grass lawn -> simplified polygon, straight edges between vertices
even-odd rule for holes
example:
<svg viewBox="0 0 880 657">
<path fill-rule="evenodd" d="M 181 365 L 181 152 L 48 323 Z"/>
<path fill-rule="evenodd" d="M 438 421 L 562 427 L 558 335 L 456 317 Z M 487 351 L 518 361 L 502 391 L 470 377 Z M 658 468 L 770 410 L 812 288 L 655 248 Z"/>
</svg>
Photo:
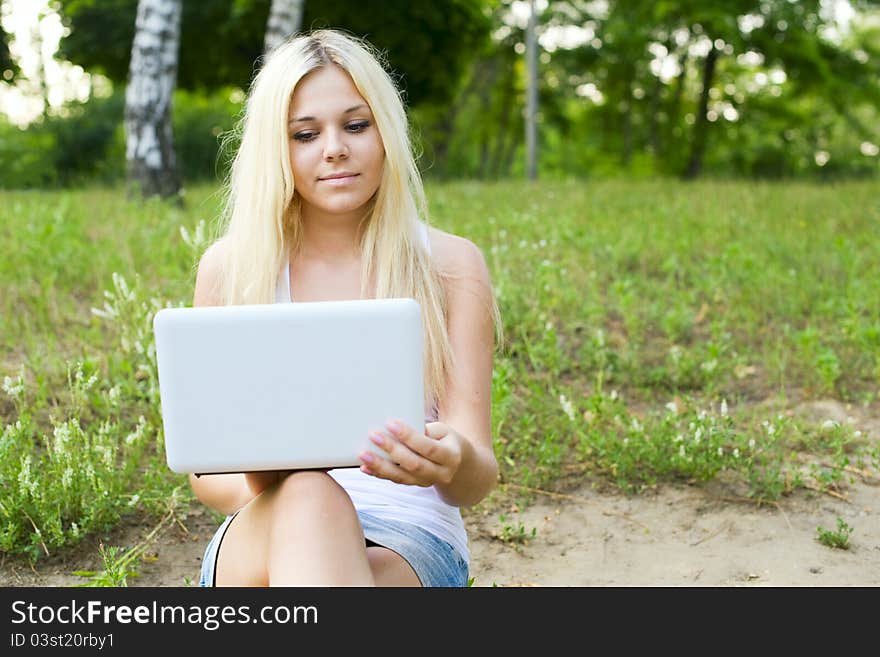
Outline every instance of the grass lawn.
<svg viewBox="0 0 880 657">
<path fill-rule="evenodd" d="M 636 493 L 666 480 L 709 480 L 721 474 L 740 480 L 748 496 L 769 501 L 803 487 L 831 491 L 845 486 L 848 470 L 880 468 L 877 440 L 836 421 L 803 422 L 785 411 L 796 401 L 830 399 L 872 407 L 880 400 L 880 182 L 818 184 L 653 180 L 428 184 L 433 224 L 473 240 L 485 254 L 501 306 L 506 344 L 497 352 L 493 383 L 493 426 L 504 492 L 557 488 L 583 478 Z M 191 499 L 186 479 L 165 467 L 151 331 L 152 314 L 161 306 L 190 304 L 197 259 L 213 233 L 220 199 L 215 187 L 190 187 L 184 208 L 126 198 L 122 189 L 0 192 L 0 421 L 0 550 L 35 558 L 113 524 L 134 508 L 162 514 Z"/>
</svg>

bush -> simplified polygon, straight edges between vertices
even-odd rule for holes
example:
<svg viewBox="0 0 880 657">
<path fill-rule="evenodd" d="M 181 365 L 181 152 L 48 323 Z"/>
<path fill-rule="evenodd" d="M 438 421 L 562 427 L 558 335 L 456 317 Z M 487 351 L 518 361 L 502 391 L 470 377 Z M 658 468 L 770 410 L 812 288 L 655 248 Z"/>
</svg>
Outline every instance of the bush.
<svg viewBox="0 0 880 657">
<path fill-rule="evenodd" d="M 179 169 L 183 179 L 188 181 L 219 180 L 225 175 L 229 159 L 220 153 L 222 135 L 233 128 L 242 106 L 241 101 L 243 95 L 235 89 L 227 88 L 209 94 L 178 90 L 174 96 L 173 119 L 174 137 Z"/>
<path fill-rule="evenodd" d="M 90 181 L 109 183 L 117 181 L 124 175 L 124 143 L 118 143 L 121 133 L 118 129 L 121 125 L 124 114 L 124 92 L 117 92 L 107 97 L 92 97 L 85 103 L 69 104 L 61 115 L 51 117 L 40 128 L 55 137 L 55 147 L 52 155 L 59 185 L 65 187 L 77 185 Z"/>
<path fill-rule="evenodd" d="M 54 163 L 54 154 L 56 147 L 54 135 L 45 131 L 33 129 L 24 130 L 0 118 L 0 187 L 12 188 L 53 187 L 57 182 L 57 173 Z"/>
<path fill-rule="evenodd" d="M 70 103 L 57 114 L 23 129 L 0 119 L 0 189 L 70 187 L 90 183 L 111 184 L 123 180 L 126 172 L 124 114 L 124 91 L 120 90 L 108 97 L 100 98 L 92 97 L 85 103 Z M 173 111 L 173 128 L 179 170 L 184 181 L 218 180 L 225 174 L 229 158 L 220 156 L 221 136 L 234 126 L 241 107 L 241 94 L 228 88 L 210 94 L 182 91 L 175 92 Z"/>
</svg>

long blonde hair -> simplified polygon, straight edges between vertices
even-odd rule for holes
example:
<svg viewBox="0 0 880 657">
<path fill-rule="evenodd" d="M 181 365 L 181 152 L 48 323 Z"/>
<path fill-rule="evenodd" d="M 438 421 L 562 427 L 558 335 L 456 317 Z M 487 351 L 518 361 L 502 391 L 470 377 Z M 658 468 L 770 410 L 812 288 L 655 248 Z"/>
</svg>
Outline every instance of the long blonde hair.
<svg viewBox="0 0 880 657">
<path fill-rule="evenodd" d="M 444 398 L 446 378 L 452 366 L 452 352 L 446 329 L 447 307 L 441 273 L 436 270 L 419 237 L 419 222 L 429 224 L 426 199 L 410 141 L 407 118 L 400 93 L 383 66 L 381 55 L 368 43 L 334 30 L 320 30 L 288 40 L 271 51 L 252 83 L 244 112 L 233 136 L 241 139 L 225 188 L 226 196 L 221 225 L 225 227 L 225 265 L 219 285 L 223 304 L 274 303 L 276 286 L 287 253 L 297 254 L 302 240 L 301 215 L 289 158 L 287 123 L 290 101 L 298 81 L 318 67 L 336 65 L 346 71 L 371 110 L 386 152 L 380 184 L 359 229 L 361 255 L 361 298 L 367 298 L 371 281 L 376 281 L 375 298 L 409 297 L 420 302 L 425 339 L 424 352 L 426 405 L 437 404 Z"/>
</svg>

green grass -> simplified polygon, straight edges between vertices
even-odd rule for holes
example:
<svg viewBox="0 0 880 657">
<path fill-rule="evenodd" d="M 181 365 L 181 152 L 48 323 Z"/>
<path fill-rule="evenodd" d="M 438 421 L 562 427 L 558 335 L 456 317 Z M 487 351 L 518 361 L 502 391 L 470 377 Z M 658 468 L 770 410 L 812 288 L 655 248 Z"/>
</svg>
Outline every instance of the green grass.
<svg viewBox="0 0 880 657">
<path fill-rule="evenodd" d="M 880 375 L 880 184 L 873 181 L 832 185 L 663 181 L 585 181 L 433 184 L 427 187 L 435 226 L 471 238 L 485 253 L 502 309 L 506 346 L 497 354 L 493 379 L 493 423 L 503 494 L 561 488 L 583 480 L 636 493 L 668 481 L 706 482 L 723 474 L 759 503 L 803 489 L 840 492 L 852 471 L 880 468 L 876 437 L 862 435 L 847 423 L 808 422 L 790 412 L 797 401 L 824 399 L 875 407 Z M 0 404 L 0 550 L 35 559 L 110 526 L 135 509 L 166 515 L 169 498 L 188 503 L 186 480 L 165 467 L 151 330 L 152 315 L 162 306 L 190 303 L 196 262 L 219 209 L 215 188 L 190 188 L 184 208 L 126 198 L 121 189 L 0 193 L 0 377 L 4 383 Z M 104 561 L 112 566 L 119 555 L 106 552 Z"/>
</svg>

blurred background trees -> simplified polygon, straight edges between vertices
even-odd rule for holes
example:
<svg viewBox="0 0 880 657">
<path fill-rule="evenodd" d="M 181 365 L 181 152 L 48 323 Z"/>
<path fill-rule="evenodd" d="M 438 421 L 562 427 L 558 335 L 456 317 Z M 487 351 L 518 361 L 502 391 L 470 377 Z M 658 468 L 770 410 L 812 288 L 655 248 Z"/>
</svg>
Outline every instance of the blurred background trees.
<svg viewBox="0 0 880 657">
<path fill-rule="evenodd" d="M 539 51 L 538 177 L 627 176 L 821 178 L 876 176 L 880 170 L 880 3 L 872 0 L 536 0 Z M 386 52 L 389 66 L 403 87 L 426 178 L 490 178 L 525 177 L 526 38 L 529 2 L 514 0 L 439 0 L 435 2 L 326 0 L 303 3 L 302 30 L 334 26 L 365 37 Z M 21 129 L 22 118 L 0 119 L 0 187 L 114 183 L 124 174 L 123 101 L 138 0 L 51 0 L 43 20 L 59 15 L 65 31 L 54 59 L 78 65 L 91 77 L 88 100 L 52 104 Z M 178 74 L 172 116 L 178 163 L 184 181 L 217 180 L 225 170 L 229 154 L 220 151 L 221 137 L 234 126 L 248 85 L 263 52 L 271 0 L 204 0 L 183 3 Z M 2 0 L 4 21 L 0 39 L 0 87 L 34 84 L 39 67 L 22 68 L 8 6 L 17 0 Z"/>
</svg>

